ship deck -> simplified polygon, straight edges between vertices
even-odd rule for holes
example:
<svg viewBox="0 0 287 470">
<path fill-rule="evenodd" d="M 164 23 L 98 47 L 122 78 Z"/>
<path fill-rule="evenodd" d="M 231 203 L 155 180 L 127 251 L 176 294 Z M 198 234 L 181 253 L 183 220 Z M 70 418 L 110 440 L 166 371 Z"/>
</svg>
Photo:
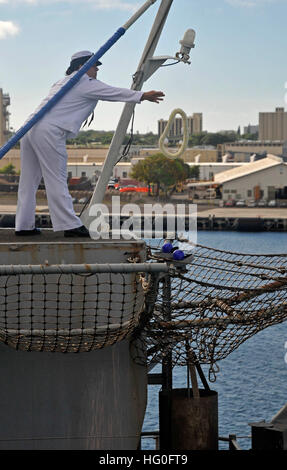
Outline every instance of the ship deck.
<svg viewBox="0 0 287 470">
<path fill-rule="evenodd" d="M 128 240 L 122 239 L 101 239 L 97 240 L 87 237 L 65 237 L 63 232 L 55 232 L 51 229 L 47 228 L 41 229 L 41 235 L 23 236 L 15 236 L 15 228 L 0 228 L 0 244 L 9 244 L 13 243 L 20 244 L 34 244 L 53 243 L 60 244 L 58 243 L 73 244 L 92 244 L 103 243 L 107 244 L 116 243 L 120 245 L 130 243 L 139 243 L 139 241 Z"/>
</svg>

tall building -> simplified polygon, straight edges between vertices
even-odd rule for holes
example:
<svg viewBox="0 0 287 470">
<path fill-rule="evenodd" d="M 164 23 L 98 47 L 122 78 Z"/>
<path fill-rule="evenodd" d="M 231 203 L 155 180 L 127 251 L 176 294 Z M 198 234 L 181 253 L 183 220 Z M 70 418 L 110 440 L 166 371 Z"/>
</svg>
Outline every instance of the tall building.
<svg viewBox="0 0 287 470">
<path fill-rule="evenodd" d="M 259 130 L 259 126 L 257 125 L 253 125 L 249 124 L 249 125 L 244 127 L 244 134 L 257 134 Z"/>
<path fill-rule="evenodd" d="M 8 94 L 4 94 L 2 89 L 0 87 L 0 146 L 4 145 L 4 143 L 8 140 L 9 128 L 9 117 L 10 113 L 8 112 L 7 108 L 10 104 L 10 97 Z"/>
<path fill-rule="evenodd" d="M 202 113 L 194 113 L 191 119 L 192 119 L 192 125 L 191 134 L 197 134 L 201 133 L 203 129 L 202 122 L 203 116 L 202 118 Z"/>
<path fill-rule="evenodd" d="M 194 113 L 193 116 L 187 116 L 188 128 L 190 135 L 195 134 L 202 132 L 202 113 Z M 168 134 L 169 139 L 173 141 L 177 141 L 181 139 L 183 135 L 183 122 L 181 117 L 175 117 L 170 129 L 169 136 Z M 158 122 L 158 133 L 159 137 L 163 133 L 168 121 L 161 118 Z"/>
<path fill-rule="evenodd" d="M 274 112 L 259 112 L 259 140 L 263 141 L 267 140 L 272 141 L 283 141 L 287 140 L 287 112 L 285 112 L 283 107 L 277 107 Z"/>
</svg>

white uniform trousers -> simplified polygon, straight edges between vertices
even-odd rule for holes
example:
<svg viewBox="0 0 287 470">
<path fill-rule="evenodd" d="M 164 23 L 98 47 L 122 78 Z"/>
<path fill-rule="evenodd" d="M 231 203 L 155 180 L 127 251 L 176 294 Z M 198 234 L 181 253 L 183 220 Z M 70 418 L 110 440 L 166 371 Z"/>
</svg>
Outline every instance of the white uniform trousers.
<svg viewBox="0 0 287 470">
<path fill-rule="evenodd" d="M 66 131 L 42 120 L 24 136 L 21 142 L 21 170 L 18 193 L 18 201 L 16 215 L 16 222 L 15 227 L 16 231 L 25 230 L 32 230 L 35 226 L 36 194 L 42 175 L 44 180 L 49 208 L 53 229 L 55 231 L 69 230 L 83 225 L 79 217 L 75 214 L 71 197 L 68 190 L 67 179 L 67 162 L 66 139 Z"/>
</svg>

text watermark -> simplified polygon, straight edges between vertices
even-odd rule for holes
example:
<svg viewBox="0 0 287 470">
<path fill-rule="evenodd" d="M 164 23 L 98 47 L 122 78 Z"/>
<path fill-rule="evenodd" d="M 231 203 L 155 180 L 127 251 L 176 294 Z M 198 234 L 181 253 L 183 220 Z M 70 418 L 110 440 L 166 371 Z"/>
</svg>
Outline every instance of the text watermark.
<svg viewBox="0 0 287 470">
<path fill-rule="evenodd" d="M 123 240 L 158 238 L 168 238 L 175 234 L 185 235 L 194 245 L 197 241 L 197 204 L 174 204 L 170 203 L 162 204 L 158 203 L 141 205 L 130 203 L 121 206 L 120 200 L 120 196 L 112 196 L 111 208 L 104 204 L 95 204 L 90 207 L 88 226 L 91 238 L 96 240 L 103 239 Z"/>
</svg>

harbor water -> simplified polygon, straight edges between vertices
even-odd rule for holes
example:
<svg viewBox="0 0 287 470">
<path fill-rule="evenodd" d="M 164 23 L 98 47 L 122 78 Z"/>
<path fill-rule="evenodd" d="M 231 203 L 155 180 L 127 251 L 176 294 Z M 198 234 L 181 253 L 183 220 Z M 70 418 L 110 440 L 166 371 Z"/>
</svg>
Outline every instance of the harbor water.
<svg viewBox="0 0 287 470">
<path fill-rule="evenodd" d="M 219 406 L 219 435 L 226 437 L 230 434 L 235 434 L 239 437 L 238 441 L 241 449 L 251 449 L 251 440 L 245 436 L 251 436 L 251 427 L 247 424 L 264 420 L 269 422 L 278 411 L 287 401 L 287 322 L 265 329 L 249 339 L 222 361 L 218 362 L 219 370 L 217 374 L 215 383 L 209 383 L 211 388 L 218 392 Z M 242 253 L 255 253 L 259 254 L 278 253 L 287 253 L 287 233 L 255 232 L 211 232 L 199 231 L 198 236 L 198 243 L 210 247 Z M 148 385 L 148 402 L 144 424 L 143 431 L 155 431 L 159 429 L 158 418 L 158 393 L 161 387 L 156 385 Z M 187 373 L 185 367 L 175 367 L 173 373 L 173 388 L 187 387 Z M 150 439 L 142 439 L 142 449 L 154 449 L 154 441 Z M 222 442 L 218 447 L 224 450 L 228 448 L 228 444 Z M 158 365 L 152 372 L 160 372 L 162 368 Z M 208 378 L 208 366 L 203 366 L 204 371 Z"/>
</svg>

